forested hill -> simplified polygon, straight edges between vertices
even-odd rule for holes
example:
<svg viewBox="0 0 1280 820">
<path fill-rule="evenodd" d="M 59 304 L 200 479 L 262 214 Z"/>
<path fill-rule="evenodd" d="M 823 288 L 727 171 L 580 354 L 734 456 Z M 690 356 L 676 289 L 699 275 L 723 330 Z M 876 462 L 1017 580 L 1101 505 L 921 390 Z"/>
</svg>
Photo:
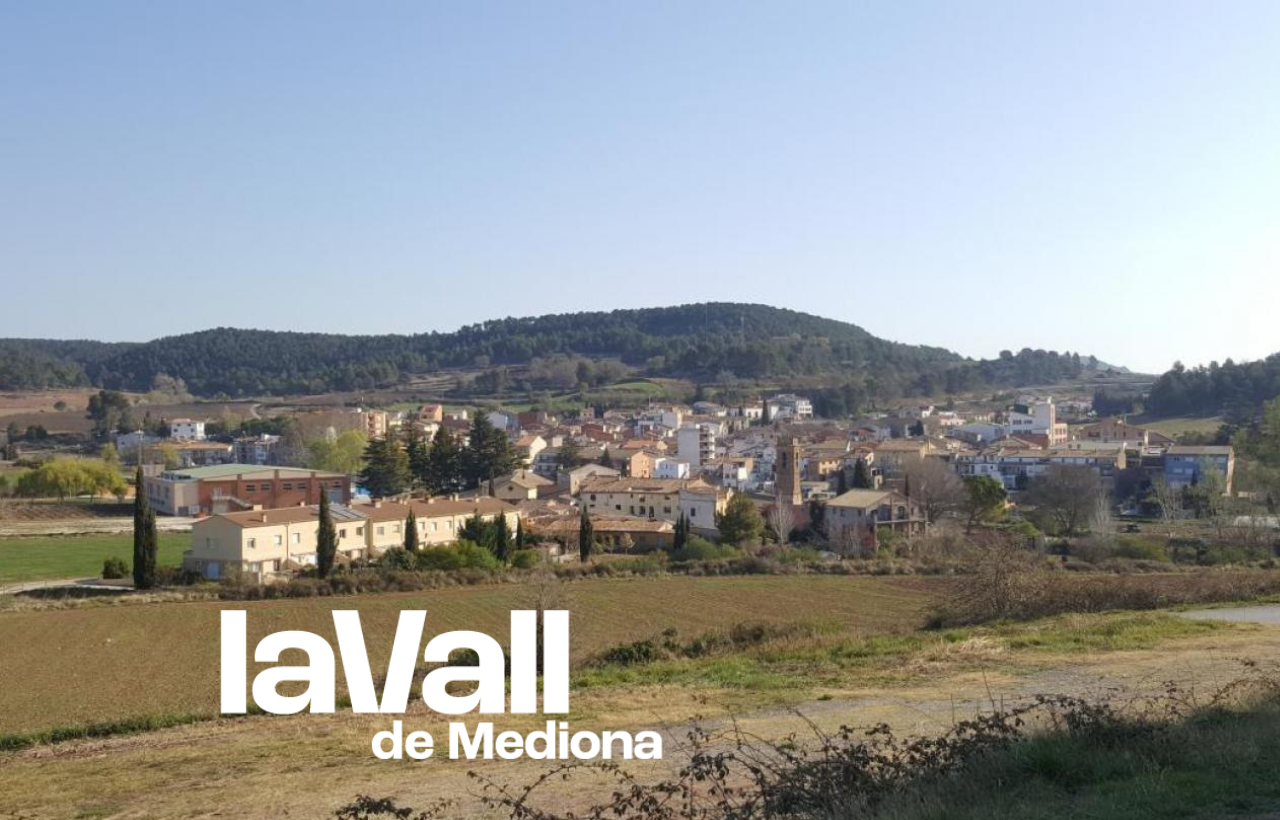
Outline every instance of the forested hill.
<svg viewBox="0 0 1280 820">
<path fill-rule="evenodd" d="M 858 382 L 866 394 L 876 396 L 952 393 L 979 387 L 1045 383 L 1079 375 L 1082 365 L 1079 355 L 1026 350 L 989 361 L 973 361 L 941 348 L 908 345 L 880 339 L 854 325 L 794 311 L 760 305 L 715 303 L 669 307 L 493 320 L 448 333 L 361 336 L 245 330 L 220 328 L 132 344 L 0 339 L 0 390 L 85 385 L 134 390 L 149 390 L 160 376 L 181 379 L 193 394 L 237 396 L 361 389 L 391 385 L 409 376 L 443 368 L 536 365 L 565 356 L 616 360 L 646 375 L 714 379 L 730 374 L 743 379 L 833 374 L 842 382 Z"/>
<path fill-rule="evenodd" d="M 1210 416 L 1222 413 L 1250 416 L 1263 402 L 1280 396 L 1280 352 L 1261 360 L 1239 363 L 1228 360 L 1220 365 L 1215 362 L 1205 367 L 1186 368 L 1179 363 L 1155 381 L 1145 403 L 1146 411 L 1161 416 L 1176 416 L 1185 415 Z"/>
</svg>

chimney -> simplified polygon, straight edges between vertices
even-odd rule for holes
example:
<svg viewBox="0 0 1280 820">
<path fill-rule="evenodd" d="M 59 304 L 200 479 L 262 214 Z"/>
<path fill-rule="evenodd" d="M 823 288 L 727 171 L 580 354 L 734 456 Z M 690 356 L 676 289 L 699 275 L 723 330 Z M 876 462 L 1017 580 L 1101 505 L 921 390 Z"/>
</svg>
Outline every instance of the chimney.
<svg viewBox="0 0 1280 820">
<path fill-rule="evenodd" d="M 264 510 L 261 517 L 262 523 L 267 523 L 268 521 L 268 515 Z"/>
</svg>

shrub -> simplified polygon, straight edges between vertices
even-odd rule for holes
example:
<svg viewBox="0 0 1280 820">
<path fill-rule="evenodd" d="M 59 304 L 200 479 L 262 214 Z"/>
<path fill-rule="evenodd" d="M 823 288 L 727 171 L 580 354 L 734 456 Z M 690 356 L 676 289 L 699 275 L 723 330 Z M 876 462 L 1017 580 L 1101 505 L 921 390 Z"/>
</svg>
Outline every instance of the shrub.
<svg viewBox="0 0 1280 820">
<path fill-rule="evenodd" d="M 120 579 L 131 576 L 129 564 L 122 559 L 117 557 L 104 559 L 102 574 L 102 579 Z"/>
<path fill-rule="evenodd" d="M 1165 562 L 1171 561 L 1166 548 L 1149 540 L 1122 535 L 1117 540 L 1112 553 L 1113 557 L 1134 560 L 1141 560 Z"/>
<path fill-rule="evenodd" d="M 696 561 L 719 560 L 738 557 L 743 554 L 741 550 L 733 546 L 725 545 L 719 545 L 699 536 L 691 535 L 681 549 L 671 552 L 671 559 L 675 561 Z"/>
<path fill-rule="evenodd" d="M 528 549 L 526 550 L 518 550 L 511 555 L 511 564 L 513 568 L 520 569 L 530 569 L 538 566 L 541 562 L 541 556 L 537 550 Z"/>
<path fill-rule="evenodd" d="M 416 568 L 420 570 L 453 571 L 467 569 L 480 569 L 495 570 L 501 566 L 500 561 L 488 550 L 475 543 L 463 540 L 449 546 L 428 548 L 417 554 Z"/>
<path fill-rule="evenodd" d="M 388 570 L 411 570 L 416 568 L 418 561 L 418 555 L 401 548 L 392 548 L 385 551 L 379 561 L 381 567 Z"/>
</svg>

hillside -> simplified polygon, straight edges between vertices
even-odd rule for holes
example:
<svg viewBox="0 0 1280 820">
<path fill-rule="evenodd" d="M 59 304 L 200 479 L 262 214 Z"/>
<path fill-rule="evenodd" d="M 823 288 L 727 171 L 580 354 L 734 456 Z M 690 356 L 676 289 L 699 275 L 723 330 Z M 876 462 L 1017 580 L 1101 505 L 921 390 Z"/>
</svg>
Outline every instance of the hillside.
<svg viewBox="0 0 1280 820">
<path fill-rule="evenodd" d="M 681 306 L 493 320 L 447 333 L 359 336 L 218 328 L 136 344 L 0 339 L 0 390 L 91 385 L 117 389 L 148 390 L 161 375 L 180 379 L 197 396 L 240 396 L 364 389 L 393 385 L 413 375 L 446 368 L 541 367 L 564 359 L 613 360 L 641 374 L 708 380 L 728 375 L 749 379 L 831 375 L 833 384 L 854 384 L 862 395 L 874 397 L 952 393 L 984 387 L 1047 383 L 1079 376 L 1082 370 L 1080 355 L 1027 350 L 993 360 L 973 361 L 945 349 L 896 343 L 875 337 L 856 325 L 765 305 L 713 303 Z M 545 387 L 535 375 L 529 386 Z"/>
</svg>

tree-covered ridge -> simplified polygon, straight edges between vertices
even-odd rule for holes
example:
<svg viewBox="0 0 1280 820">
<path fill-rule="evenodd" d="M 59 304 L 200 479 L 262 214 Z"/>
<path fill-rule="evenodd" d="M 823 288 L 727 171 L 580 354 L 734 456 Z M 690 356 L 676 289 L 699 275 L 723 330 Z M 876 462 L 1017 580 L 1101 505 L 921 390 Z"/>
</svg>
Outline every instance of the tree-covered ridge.
<svg viewBox="0 0 1280 820">
<path fill-rule="evenodd" d="M 115 344 L 84 340 L 56 340 L 0 339 L 0 389 L 37 389 L 86 386 L 91 383 L 85 366 L 129 347 L 127 344 Z"/>
<path fill-rule="evenodd" d="M 1237 364 L 1229 359 L 1220 365 L 1216 361 L 1207 366 L 1188 369 L 1179 362 L 1155 381 L 1145 403 L 1146 410 L 1153 414 L 1163 416 L 1228 414 L 1250 416 L 1265 402 L 1280 395 L 1280 352 L 1261 360 Z"/>
<path fill-rule="evenodd" d="M 390 385 L 408 376 L 451 367 L 524 366 L 555 357 L 613 358 L 645 374 L 709 380 L 726 374 L 745 379 L 836 374 L 839 382 L 854 380 L 870 396 L 925 395 L 996 385 L 1013 385 L 1052 381 L 1080 374 L 1080 356 L 1027 350 L 978 363 L 941 348 L 902 344 L 881 339 L 852 324 L 762 305 L 714 303 L 669 307 L 500 319 L 464 327 L 452 333 L 358 336 L 217 328 L 128 346 L 80 342 L 0 341 L 0 359 L 11 349 L 18 363 L 9 379 L 0 377 L 0 388 L 71 386 L 87 383 L 112 389 L 147 390 L 161 375 L 183 380 L 193 394 L 234 396 L 364 389 Z"/>
</svg>

